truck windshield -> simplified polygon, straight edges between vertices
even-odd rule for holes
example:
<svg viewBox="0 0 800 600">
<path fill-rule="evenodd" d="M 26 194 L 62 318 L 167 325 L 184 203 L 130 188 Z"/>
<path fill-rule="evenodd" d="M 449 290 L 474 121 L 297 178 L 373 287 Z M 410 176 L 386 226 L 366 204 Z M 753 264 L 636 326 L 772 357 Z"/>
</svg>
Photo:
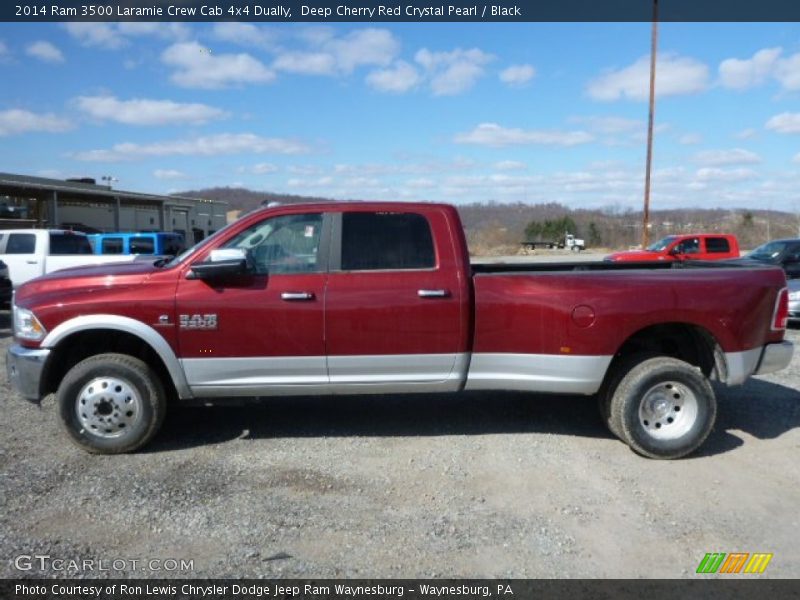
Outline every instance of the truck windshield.
<svg viewBox="0 0 800 600">
<path fill-rule="evenodd" d="M 647 247 L 647 250 L 657 252 L 659 252 L 663 250 L 673 242 L 676 238 L 676 236 L 668 236 L 654 243 Z"/>
<path fill-rule="evenodd" d="M 783 242 L 769 242 L 756 248 L 749 254 L 749 258 L 764 261 L 770 261 L 778 257 L 784 250 L 787 245 Z"/>
<path fill-rule="evenodd" d="M 226 233 L 227 231 L 235 222 L 227 225 L 199 242 L 193 246 L 188 248 L 168 262 L 161 264 L 159 261 L 158 265 L 165 267 L 172 267 L 181 263 L 194 253 Z"/>
</svg>

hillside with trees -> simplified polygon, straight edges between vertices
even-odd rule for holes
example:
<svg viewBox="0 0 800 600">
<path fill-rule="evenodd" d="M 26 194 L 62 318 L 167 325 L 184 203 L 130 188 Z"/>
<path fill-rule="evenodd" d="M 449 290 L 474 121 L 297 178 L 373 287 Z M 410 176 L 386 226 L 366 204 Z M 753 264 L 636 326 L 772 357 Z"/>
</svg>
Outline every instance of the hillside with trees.
<svg viewBox="0 0 800 600">
<path fill-rule="evenodd" d="M 532 205 L 520 203 L 505 204 L 490 202 L 457 205 L 473 253 L 478 255 L 515 253 L 521 241 L 555 238 L 568 232 L 586 240 L 587 249 L 626 249 L 641 242 L 642 212 L 628 208 L 612 207 L 598 210 L 572 209 L 557 203 L 537 204 Z M 698 232 L 723 232 L 736 234 L 743 249 L 752 248 L 768 240 L 786 237 L 800 237 L 800 214 L 763 210 L 696 209 L 651 210 L 651 242 L 670 234 Z M 277 202 L 289 204 L 330 200 L 324 198 L 251 191 L 247 189 L 226 187 L 180 192 L 181 196 L 227 201 L 230 210 L 245 213 L 268 203 Z"/>
</svg>

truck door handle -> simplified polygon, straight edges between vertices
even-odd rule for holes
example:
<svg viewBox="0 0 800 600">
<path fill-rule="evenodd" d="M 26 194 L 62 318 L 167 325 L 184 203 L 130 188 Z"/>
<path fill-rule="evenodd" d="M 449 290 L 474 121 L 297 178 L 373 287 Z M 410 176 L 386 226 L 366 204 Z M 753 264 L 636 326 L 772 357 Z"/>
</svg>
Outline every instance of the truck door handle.
<svg viewBox="0 0 800 600">
<path fill-rule="evenodd" d="M 34 260 L 28 260 L 27 259 L 26 264 L 30 264 L 33 265 L 38 264 L 38 261 Z"/>
<path fill-rule="evenodd" d="M 420 298 L 442 298 L 449 297 L 450 294 L 448 290 L 442 289 L 435 290 L 431 289 L 421 289 L 417 291 Z"/>
<path fill-rule="evenodd" d="M 281 295 L 281 299 L 285 301 L 309 301 L 314 299 L 315 295 L 310 292 L 282 292 Z"/>
</svg>

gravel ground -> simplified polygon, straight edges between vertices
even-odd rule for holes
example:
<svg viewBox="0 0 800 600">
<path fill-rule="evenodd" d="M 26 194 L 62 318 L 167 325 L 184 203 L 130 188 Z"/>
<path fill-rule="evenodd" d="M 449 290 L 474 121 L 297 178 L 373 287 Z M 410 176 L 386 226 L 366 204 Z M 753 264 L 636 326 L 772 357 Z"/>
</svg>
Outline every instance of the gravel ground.
<svg viewBox="0 0 800 600">
<path fill-rule="evenodd" d="M 720 389 L 719 424 L 697 456 L 673 462 L 645 460 L 611 437 L 600 423 L 594 399 L 485 393 L 459 396 L 363 397 L 276 399 L 257 406 L 173 409 L 157 439 L 142 453 L 115 457 L 90 456 L 72 446 L 58 428 L 52 397 L 39 408 L 10 394 L 4 380 L 0 386 L 0 556 L 0 577 L 32 576 L 355 577 L 691 577 L 705 552 L 774 552 L 764 577 L 800 577 L 800 466 L 800 355 L 790 369 L 734 389 Z M 50 555 L 53 559 L 105 561 L 107 570 L 63 571 L 54 563 L 22 573 L 13 567 L 18 555 Z M 150 559 L 192 560 L 192 570 L 172 570 L 173 563 L 147 564 Z M 10 343 L 7 313 L 0 313 L 0 352 Z M 127 561 L 120 571 L 108 567 L 115 558 Z M 800 343 L 800 331 L 792 330 L 787 337 Z"/>
</svg>

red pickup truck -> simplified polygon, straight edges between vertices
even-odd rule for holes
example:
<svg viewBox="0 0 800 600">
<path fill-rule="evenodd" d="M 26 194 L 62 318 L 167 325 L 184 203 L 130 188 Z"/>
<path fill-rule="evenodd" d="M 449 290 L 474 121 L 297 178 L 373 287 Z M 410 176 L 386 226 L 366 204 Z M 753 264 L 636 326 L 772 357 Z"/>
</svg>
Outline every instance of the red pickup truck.
<svg viewBox="0 0 800 600">
<path fill-rule="evenodd" d="M 643 250 L 634 250 L 615 253 L 608 256 L 604 260 L 616 262 L 635 261 L 717 260 L 739 258 L 740 254 L 737 238 L 731 234 L 683 234 L 681 235 L 670 235 L 652 244 Z"/>
<path fill-rule="evenodd" d="M 15 343 L 7 353 L 7 373 L 16 390 L 34 402 L 55 391 L 61 421 L 71 440 L 92 453 L 116 453 L 136 450 L 151 439 L 161 424 L 167 402 L 287 395 L 518 390 L 529 392 L 598 395 L 602 415 L 610 430 L 643 456 L 676 459 L 700 446 L 713 426 L 717 408 L 710 378 L 738 385 L 750 376 L 786 368 L 794 347 L 783 338 L 789 306 L 783 271 L 772 267 L 691 268 L 677 263 L 644 265 L 605 263 L 498 265 L 471 265 L 457 210 L 444 204 L 370 203 L 307 204 L 266 208 L 244 217 L 169 262 L 74 268 L 37 278 L 17 289 L 13 309 Z"/>
</svg>

